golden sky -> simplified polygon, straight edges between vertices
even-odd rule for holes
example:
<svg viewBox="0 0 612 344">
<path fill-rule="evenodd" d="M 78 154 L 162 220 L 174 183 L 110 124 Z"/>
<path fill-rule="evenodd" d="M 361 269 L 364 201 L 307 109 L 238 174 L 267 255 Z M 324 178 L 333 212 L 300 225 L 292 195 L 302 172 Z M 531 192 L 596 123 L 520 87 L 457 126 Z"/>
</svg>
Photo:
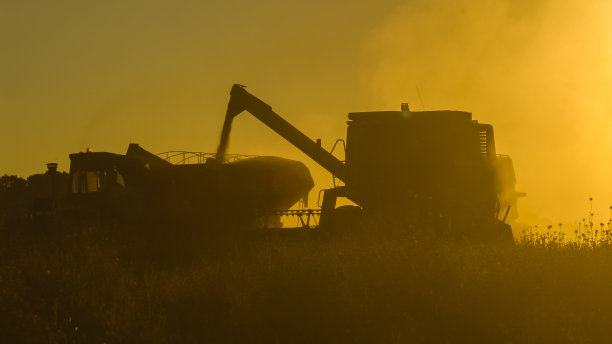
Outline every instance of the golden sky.
<svg viewBox="0 0 612 344">
<path fill-rule="evenodd" d="M 16 1 L 0 0 L 0 154 L 0 172 L 25 176 L 43 171 L 45 162 L 60 162 L 60 169 L 68 170 L 68 154 L 92 146 L 94 150 L 124 153 L 131 141 L 155 153 L 170 150 L 215 151 L 232 83 L 241 83 L 312 138 L 321 138 L 326 149 L 345 134 L 348 111 L 396 110 L 401 102 L 409 102 L 413 110 L 455 109 L 473 112 L 474 119 L 495 125 L 498 152 L 513 156 L 520 190 L 529 193 L 520 205 L 524 222 L 581 220 L 588 212 L 588 197 L 594 196 L 596 215 L 607 220 L 612 199 L 612 5 L 610 1 L 536 1 L 450 0 L 258 1 L 231 0 L 223 1 Z M 318 189 L 330 186 L 331 177 L 308 158 L 250 116 L 244 114 L 235 119 L 229 152 L 246 154 L 275 155 L 303 160 L 312 170 Z"/>
</svg>

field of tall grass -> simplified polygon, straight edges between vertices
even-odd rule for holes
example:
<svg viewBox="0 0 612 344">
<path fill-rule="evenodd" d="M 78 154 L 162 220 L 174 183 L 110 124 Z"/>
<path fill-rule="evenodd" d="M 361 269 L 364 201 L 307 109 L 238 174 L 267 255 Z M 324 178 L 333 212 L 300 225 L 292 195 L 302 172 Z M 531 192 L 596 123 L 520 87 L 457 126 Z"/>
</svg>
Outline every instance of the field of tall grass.
<svg viewBox="0 0 612 344">
<path fill-rule="evenodd" d="M 202 228 L 157 228 L 166 232 L 163 240 L 145 240 L 143 229 L 124 226 L 53 221 L 44 223 L 3 224 L 0 228 L 0 342 L 105 343 L 142 342 L 151 343 L 306 342 L 477 343 L 608 342 L 612 309 L 612 246 L 545 245 L 526 241 L 517 246 L 480 243 L 456 243 L 417 239 L 399 230 L 391 231 L 371 225 L 358 232 L 330 234 L 318 231 L 288 231 L 208 233 Z"/>
</svg>

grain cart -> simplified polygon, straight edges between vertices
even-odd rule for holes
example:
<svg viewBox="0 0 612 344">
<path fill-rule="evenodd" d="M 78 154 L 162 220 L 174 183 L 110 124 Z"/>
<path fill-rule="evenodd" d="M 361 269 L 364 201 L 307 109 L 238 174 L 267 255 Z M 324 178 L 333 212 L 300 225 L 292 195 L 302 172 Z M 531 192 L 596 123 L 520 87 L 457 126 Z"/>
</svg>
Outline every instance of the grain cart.
<svg viewBox="0 0 612 344">
<path fill-rule="evenodd" d="M 232 119 L 243 111 L 247 111 L 310 157 L 345 185 L 323 190 L 320 225 L 335 223 L 339 215 L 382 220 L 390 227 L 400 227 L 416 231 L 428 231 L 461 238 L 493 238 L 507 241 L 512 239 L 510 226 L 504 223 L 510 208 L 516 206 L 506 201 L 516 202 L 513 180 L 500 183 L 496 169 L 498 158 L 496 153 L 493 126 L 473 121 L 471 113 L 459 111 L 411 111 L 407 104 L 402 104 L 400 111 L 349 112 L 344 163 L 322 147 L 320 140 L 313 141 L 273 111 L 270 106 L 250 93 L 241 85 L 234 85 L 231 89 L 218 156 L 222 158 L 226 148 Z M 346 197 L 358 206 L 347 212 L 345 207 L 335 207 L 338 197 Z M 503 166 L 513 168 L 506 155 Z M 497 197 L 505 194 L 504 203 Z"/>
<path fill-rule="evenodd" d="M 136 144 L 130 144 L 125 155 L 103 152 L 83 152 L 70 155 L 70 196 L 73 206 L 85 211 L 92 210 L 96 212 L 102 210 L 111 217 L 126 216 L 140 219 L 144 217 L 174 222 L 182 220 L 199 221 L 212 225 L 222 223 L 252 221 L 261 215 L 289 208 L 302 199 L 305 199 L 314 184 L 309 171 L 303 163 L 272 156 L 250 156 L 234 157 L 222 164 L 211 158 L 206 159 L 206 153 L 197 153 L 198 163 L 185 163 L 185 159 L 175 164 L 147 151 Z"/>
</svg>

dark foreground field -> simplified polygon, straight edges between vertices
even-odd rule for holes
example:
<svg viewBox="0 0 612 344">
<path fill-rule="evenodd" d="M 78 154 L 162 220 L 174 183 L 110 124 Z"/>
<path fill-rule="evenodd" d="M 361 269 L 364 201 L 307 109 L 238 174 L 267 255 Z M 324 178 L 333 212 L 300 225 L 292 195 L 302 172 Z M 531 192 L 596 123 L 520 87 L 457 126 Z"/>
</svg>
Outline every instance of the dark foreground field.
<svg viewBox="0 0 612 344">
<path fill-rule="evenodd" d="M 57 224 L 52 225 L 5 227 L 0 229 L 0 342 L 5 343 L 103 343 L 145 342 L 150 343 L 212 343 L 246 342 L 284 343 L 292 342 L 511 343 L 608 342 L 612 327 L 612 248 L 602 247 L 596 249 L 519 247 L 417 242 L 407 236 L 390 233 L 380 237 L 373 228 L 358 236 L 329 236 L 316 233 L 239 234 L 205 239 L 195 244 L 193 235 L 181 250 L 181 240 L 169 240 L 152 244 L 139 241 L 137 235 L 123 235 L 129 228 L 102 228 L 90 225 Z M 176 238 L 182 233 L 180 228 L 168 228 Z"/>
</svg>

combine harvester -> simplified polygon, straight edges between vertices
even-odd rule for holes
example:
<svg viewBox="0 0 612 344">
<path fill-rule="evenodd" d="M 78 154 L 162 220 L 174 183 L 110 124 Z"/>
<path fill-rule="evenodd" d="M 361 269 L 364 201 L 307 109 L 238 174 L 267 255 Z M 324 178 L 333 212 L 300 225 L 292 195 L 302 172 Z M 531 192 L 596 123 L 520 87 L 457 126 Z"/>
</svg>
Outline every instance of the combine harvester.
<svg viewBox="0 0 612 344">
<path fill-rule="evenodd" d="M 378 222 L 390 227 L 400 227 L 415 231 L 425 231 L 437 233 L 447 237 L 474 240 L 482 239 L 512 242 L 512 231 L 507 222 L 517 218 L 516 201 L 521 194 L 516 193 L 513 163 L 507 155 L 496 155 L 493 127 L 473 120 L 471 113 L 458 111 L 433 111 L 413 112 L 403 103 L 400 111 L 359 112 L 349 114 L 346 142 L 338 139 L 345 147 L 345 161 L 341 161 L 323 148 L 320 140 L 313 141 L 273 111 L 270 106 L 245 90 L 244 86 L 235 84 L 231 90 L 217 159 L 223 160 L 233 118 L 242 112 L 247 111 L 307 155 L 345 185 L 323 190 L 320 223 L 321 227 L 336 227 L 365 220 Z M 354 206 L 336 206 L 339 196 L 354 202 Z"/>
</svg>

